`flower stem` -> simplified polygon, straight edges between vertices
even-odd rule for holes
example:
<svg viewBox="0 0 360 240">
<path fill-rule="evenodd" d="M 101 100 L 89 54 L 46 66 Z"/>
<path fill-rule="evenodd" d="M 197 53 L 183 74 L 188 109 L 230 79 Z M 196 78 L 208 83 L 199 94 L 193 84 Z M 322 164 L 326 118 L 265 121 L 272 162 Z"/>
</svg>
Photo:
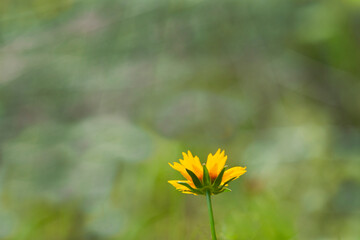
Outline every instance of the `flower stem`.
<svg viewBox="0 0 360 240">
<path fill-rule="evenodd" d="M 213 213 L 211 199 L 211 195 L 209 191 L 206 191 L 206 194 L 208 209 L 210 221 L 211 231 L 212 236 L 212 240 L 217 240 L 215 229 L 215 227 Z"/>
</svg>

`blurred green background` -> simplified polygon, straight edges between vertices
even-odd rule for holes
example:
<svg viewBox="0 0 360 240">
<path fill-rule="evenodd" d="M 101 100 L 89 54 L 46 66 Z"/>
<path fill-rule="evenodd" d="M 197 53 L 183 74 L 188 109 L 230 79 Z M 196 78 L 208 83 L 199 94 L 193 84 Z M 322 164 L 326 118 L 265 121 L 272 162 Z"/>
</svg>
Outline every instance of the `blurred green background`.
<svg viewBox="0 0 360 240">
<path fill-rule="evenodd" d="M 229 157 L 228 166 L 247 166 L 248 172 L 229 186 L 234 191 L 213 197 L 216 226 L 220 240 L 298 240 L 360 240 L 360 0 L 139 0 L 0 0 L 0 240 L 13 240 L 158 240 L 211 239 L 205 197 L 180 194 L 166 181 L 183 178 L 167 165 L 181 158 L 181 152 L 190 150 L 204 162 L 208 153 L 224 148 Z"/>
</svg>

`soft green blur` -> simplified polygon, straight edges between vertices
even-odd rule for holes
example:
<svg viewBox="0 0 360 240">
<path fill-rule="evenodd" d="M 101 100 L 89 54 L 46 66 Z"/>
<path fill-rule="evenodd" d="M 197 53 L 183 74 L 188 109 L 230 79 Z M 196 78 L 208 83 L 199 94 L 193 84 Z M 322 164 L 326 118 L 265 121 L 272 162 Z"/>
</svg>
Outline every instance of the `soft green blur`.
<svg viewBox="0 0 360 240">
<path fill-rule="evenodd" d="M 359 240 L 360 233 L 360 0 L 171 0 L 0 0 L 0 240 L 206 240 L 211 238 L 205 197 L 180 194 L 167 181 L 183 177 L 168 166 L 168 162 L 178 161 L 182 151 L 190 150 L 204 162 L 208 154 L 222 148 L 226 150 L 229 166 L 247 166 L 247 173 L 229 185 L 233 191 L 214 196 L 213 203 L 217 233 L 220 240 Z"/>
</svg>

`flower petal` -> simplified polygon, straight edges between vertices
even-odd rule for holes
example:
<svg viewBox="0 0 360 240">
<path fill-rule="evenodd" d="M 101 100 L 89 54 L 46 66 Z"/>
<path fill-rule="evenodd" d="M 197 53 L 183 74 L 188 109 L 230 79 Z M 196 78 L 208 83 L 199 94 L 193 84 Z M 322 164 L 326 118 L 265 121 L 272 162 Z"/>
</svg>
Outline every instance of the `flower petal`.
<svg viewBox="0 0 360 240">
<path fill-rule="evenodd" d="M 189 183 L 189 181 L 173 180 L 169 180 L 171 181 L 167 181 L 172 185 L 176 188 L 176 189 L 181 191 L 188 190 L 190 190 L 185 186 L 178 183 L 179 182 L 184 182 Z"/>
<path fill-rule="evenodd" d="M 209 170 L 209 174 L 212 180 L 214 180 L 216 179 L 218 175 L 224 167 L 227 160 L 227 155 L 225 155 L 225 151 L 223 149 L 222 153 L 220 147 L 217 152 L 216 152 L 214 156 L 211 154 L 208 155 L 208 157 L 206 165 L 208 170 Z"/>
<path fill-rule="evenodd" d="M 181 159 L 179 160 L 182 165 L 187 169 L 195 173 L 196 176 L 201 180 L 203 176 L 203 169 L 200 161 L 198 157 L 196 156 L 194 157 L 189 150 L 187 154 L 183 152 L 183 160 Z"/>
<path fill-rule="evenodd" d="M 244 174 L 246 171 L 246 167 L 234 167 L 225 171 L 222 181 L 221 185 L 222 184 L 233 178 L 237 178 Z"/>
<path fill-rule="evenodd" d="M 192 192 L 185 186 L 178 183 L 178 182 L 182 182 L 187 183 L 190 185 L 193 185 L 192 182 L 188 181 L 172 180 L 168 181 L 169 183 L 175 187 L 175 188 L 183 193 L 187 194 L 191 194 L 198 195 Z"/>
<path fill-rule="evenodd" d="M 220 153 L 221 149 L 219 148 L 215 154 L 216 155 L 212 155 L 211 152 L 208 156 L 206 166 L 208 170 L 212 169 L 216 162 L 215 161 L 215 157 Z"/>
<path fill-rule="evenodd" d="M 186 179 L 191 181 L 191 177 L 190 176 L 186 171 L 185 167 L 182 165 L 176 162 L 174 162 L 173 165 L 170 163 L 169 164 L 172 168 L 180 172 Z"/>
</svg>

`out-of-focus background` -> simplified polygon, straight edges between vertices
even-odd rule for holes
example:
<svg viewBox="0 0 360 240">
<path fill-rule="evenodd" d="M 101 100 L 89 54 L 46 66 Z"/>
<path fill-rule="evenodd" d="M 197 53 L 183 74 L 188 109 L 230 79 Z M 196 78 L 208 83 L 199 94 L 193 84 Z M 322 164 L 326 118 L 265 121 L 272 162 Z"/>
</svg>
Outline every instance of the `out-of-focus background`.
<svg viewBox="0 0 360 240">
<path fill-rule="evenodd" d="M 229 156 L 228 166 L 247 166 L 248 172 L 229 186 L 234 191 L 215 196 L 213 200 L 217 231 L 220 240 L 358 240 L 360 234 L 360 1 L 356 0 L 266 0 L 130 0 L 86 0 L 0 0 L 0 240 L 158 240 L 211 239 L 205 198 L 178 193 L 167 181 L 183 178 L 167 164 L 181 158 L 181 152 L 190 150 L 204 161 L 209 153 L 223 147 Z"/>
</svg>

